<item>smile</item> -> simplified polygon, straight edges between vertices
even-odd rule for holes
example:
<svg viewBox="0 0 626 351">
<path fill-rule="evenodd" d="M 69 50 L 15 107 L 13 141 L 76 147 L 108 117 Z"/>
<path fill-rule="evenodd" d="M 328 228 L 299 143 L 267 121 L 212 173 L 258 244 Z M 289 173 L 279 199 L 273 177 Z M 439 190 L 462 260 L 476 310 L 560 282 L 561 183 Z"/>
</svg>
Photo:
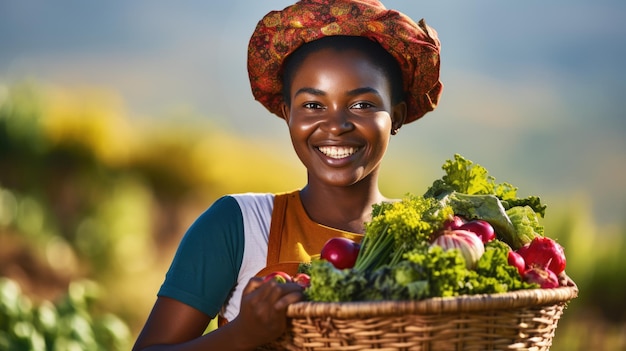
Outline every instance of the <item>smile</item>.
<svg viewBox="0 0 626 351">
<path fill-rule="evenodd" d="M 355 147 L 348 147 L 328 146 L 321 146 L 317 149 L 325 155 L 331 158 L 338 159 L 348 157 L 354 154 L 359 149 Z"/>
</svg>

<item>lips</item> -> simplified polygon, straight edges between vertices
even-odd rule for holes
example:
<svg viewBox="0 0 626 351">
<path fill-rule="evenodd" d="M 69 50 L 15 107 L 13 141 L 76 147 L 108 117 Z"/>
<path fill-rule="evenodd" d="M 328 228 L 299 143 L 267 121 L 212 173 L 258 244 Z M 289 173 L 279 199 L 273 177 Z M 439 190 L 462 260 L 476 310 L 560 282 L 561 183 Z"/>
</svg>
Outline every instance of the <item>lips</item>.
<svg viewBox="0 0 626 351">
<path fill-rule="evenodd" d="M 343 146 L 321 146 L 317 148 L 319 151 L 328 157 L 335 159 L 340 159 L 348 157 L 352 155 L 357 152 L 359 148 L 355 147 Z"/>
</svg>

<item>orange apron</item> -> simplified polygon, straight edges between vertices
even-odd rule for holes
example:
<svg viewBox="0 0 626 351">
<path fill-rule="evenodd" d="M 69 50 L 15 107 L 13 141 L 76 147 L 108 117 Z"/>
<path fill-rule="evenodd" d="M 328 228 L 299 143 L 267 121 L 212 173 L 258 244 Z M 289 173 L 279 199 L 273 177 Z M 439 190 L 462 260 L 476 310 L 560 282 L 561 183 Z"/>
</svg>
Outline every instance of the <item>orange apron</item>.
<svg viewBox="0 0 626 351">
<path fill-rule="evenodd" d="M 296 275 L 299 263 L 310 262 L 312 258 L 319 255 L 324 244 L 331 238 L 341 236 L 360 242 L 363 235 L 340 230 L 321 225 L 312 221 L 302 205 L 299 190 L 287 193 L 275 194 L 268 241 L 268 251 L 265 268 L 258 272 L 255 276 L 263 276 L 275 271 L 283 271 L 291 275 Z M 220 315 L 219 322 L 220 326 L 227 322 Z"/>
</svg>

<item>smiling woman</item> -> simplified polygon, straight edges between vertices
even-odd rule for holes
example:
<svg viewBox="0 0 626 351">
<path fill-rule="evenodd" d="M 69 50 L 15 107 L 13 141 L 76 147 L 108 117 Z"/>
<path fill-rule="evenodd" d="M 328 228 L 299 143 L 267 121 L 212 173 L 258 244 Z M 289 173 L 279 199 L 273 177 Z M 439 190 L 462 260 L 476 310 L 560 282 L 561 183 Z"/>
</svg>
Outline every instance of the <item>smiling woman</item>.
<svg viewBox="0 0 626 351">
<path fill-rule="evenodd" d="M 286 331 L 286 310 L 289 305 L 303 298 L 302 287 L 295 283 L 279 284 L 258 276 L 289 263 L 308 262 L 331 238 L 340 237 L 360 241 L 374 204 L 392 200 L 382 194 L 378 185 L 380 165 L 392 137 L 402 125 L 419 119 L 437 106 L 442 87 L 439 77 L 439 42 L 436 32 L 422 21 L 418 23 L 396 11 L 387 9 L 377 0 L 302 0 L 280 11 L 271 11 L 259 21 L 248 45 L 248 71 L 253 95 L 263 106 L 286 121 L 294 149 L 306 169 L 307 181 L 301 188 L 278 193 L 250 193 L 226 195 L 210 206 L 187 231 L 166 276 L 153 309 L 135 345 L 135 350 L 189 350 L 213 348 L 223 350 L 250 350 L 275 340 Z M 220 327 L 204 335 L 208 322 L 219 313 Z"/>
</svg>

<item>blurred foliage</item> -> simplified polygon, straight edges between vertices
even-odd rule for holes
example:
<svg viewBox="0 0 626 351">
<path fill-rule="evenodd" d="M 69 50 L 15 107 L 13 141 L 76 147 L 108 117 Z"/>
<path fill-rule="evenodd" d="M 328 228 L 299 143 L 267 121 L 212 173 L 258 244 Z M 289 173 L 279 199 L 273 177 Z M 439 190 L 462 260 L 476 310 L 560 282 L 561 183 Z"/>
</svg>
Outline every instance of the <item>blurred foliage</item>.
<svg viewBox="0 0 626 351">
<path fill-rule="evenodd" d="M 75 281 L 70 284 L 68 291 L 56 304 L 46 300 L 35 303 L 27 296 L 23 294 L 18 284 L 13 280 L 0 277 L 0 349 L 8 351 L 22 351 L 26 350 L 43 351 L 75 351 L 92 350 L 96 351 L 127 350 L 132 346 L 131 332 L 127 324 L 114 314 L 105 312 L 97 313 L 94 309 L 94 301 L 99 298 L 100 289 L 96 283 L 89 281 Z"/>
<path fill-rule="evenodd" d="M 245 191 L 287 191 L 303 185 L 303 170 L 285 160 L 284 152 L 263 151 L 258 141 L 239 138 L 215 127 L 205 118 L 187 113 L 146 120 L 130 120 L 120 99 L 110 92 L 94 90 L 73 92 L 32 82 L 21 82 L 0 87 L 0 270 L 2 299 L 0 303 L 0 349 L 21 350 L 126 349 L 146 318 L 181 235 L 196 217 L 217 197 L 225 193 Z M 626 224 L 595 224 L 586 198 L 571 197 L 549 206 L 545 222 L 546 233 L 565 246 L 568 262 L 567 272 L 580 287 L 580 296 L 571 303 L 560 322 L 552 350 L 613 350 L 626 348 L 626 310 L 620 302 L 626 291 L 626 266 L 619 260 L 626 249 Z M 404 189 L 390 189 L 389 193 L 404 193 Z"/>
</svg>

